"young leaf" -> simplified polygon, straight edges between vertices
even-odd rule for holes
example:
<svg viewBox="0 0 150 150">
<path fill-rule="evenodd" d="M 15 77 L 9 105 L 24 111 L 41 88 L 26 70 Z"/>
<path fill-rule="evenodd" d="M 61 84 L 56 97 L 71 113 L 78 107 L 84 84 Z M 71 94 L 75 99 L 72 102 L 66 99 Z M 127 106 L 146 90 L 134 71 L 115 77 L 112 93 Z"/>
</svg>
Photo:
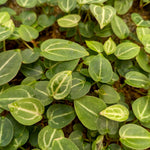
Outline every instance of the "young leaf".
<svg viewBox="0 0 150 150">
<path fill-rule="evenodd" d="M 98 116 L 100 117 L 97 119 L 97 128 L 98 132 L 102 135 L 111 134 L 113 135 L 117 133 L 119 127 L 119 123 L 115 121 L 108 119 L 102 116 Z"/>
<path fill-rule="evenodd" d="M 103 135 L 99 135 L 96 139 L 92 144 L 92 150 L 100 150 L 104 148 L 103 144 L 104 136 Z"/>
<path fill-rule="evenodd" d="M 17 74 L 20 68 L 22 59 L 21 60 L 20 50 L 8 50 L 10 51 L 2 52 L 0 54 L 0 61 L 1 59 L 0 64 L 0 85 L 2 85 L 8 82 L 14 78 Z"/>
<path fill-rule="evenodd" d="M 150 86 L 150 81 L 148 77 L 143 74 L 139 72 L 135 71 L 132 71 L 128 72 L 125 76 L 126 80 L 125 81 L 128 85 L 139 88 L 146 88 Z"/>
<path fill-rule="evenodd" d="M 105 57 L 99 54 L 100 55 L 95 56 L 90 62 L 88 70 L 90 75 L 94 81 L 99 82 L 105 83 L 109 82 L 112 78 L 113 73 L 111 64 L 110 63 Z"/>
<path fill-rule="evenodd" d="M 149 56 L 143 51 L 145 50 L 140 50 L 139 54 L 137 55 L 136 60 L 141 68 L 145 71 L 150 73 L 150 67 L 149 60 Z"/>
<path fill-rule="evenodd" d="M 61 27 L 68 28 L 76 27 L 77 26 L 79 21 L 80 21 L 81 17 L 79 15 L 75 14 L 68 14 L 70 15 L 63 16 L 63 17 L 58 19 L 57 21 L 59 26 Z"/>
<path fill-rule="evenodd" d="M 28 42 L 32 41 L 32 40 L 37 38 L 39 35 L 38 31 L 32 27 L 27 25 L 21 25 L 18 30 L 18 32 L 21 38 L 26 41 Z"/>
<path fill-rule="evenodd" d="M 47 150 L 51 148 L 52 146 L 52 144 L 53 140 L 59 138 L 64 137 L 63 131 L 60 129 L 59 130 L 57 129 L 52 128 L 48 125 L 49 126 L 46 126 L 39 132 L 38 137 L 38 144 L 41 149 L 42 150 L 46 150 L 47 148 Z"/>
<path fill-rule="evenodd" d="M 55 104 L 51 106 L 50 106 L 47 111 L 48 124 L 53 128 L 60 129 L 64 127 L 69 124 L 73 119 L 74 121 L 75 115 L 74 109 L 70 106 L 63 104 Z"/>
<path fill-rule="evenodd" d="M 115 0 L 114 5 L 114 7 L 119 15 L 122 15 L 128 12 L 128 11 L 131 7 L 133 3 L 133 0 Z"/>
<path fill-rule="evenodd" d="M 41 45 L 41 49 L 42 53 L 41 54 L 46 58 L 50 60 L 57 61 L 65 61 L 77 59 L 85 56 L 88 56 L 89 54 L 83 47 L 78 44 L 67 40 L 59 39 L 52 39 L 44 41 Z"/>
<path fill-rule="evenodd" d="M 99 113 L 101 114 L 99 115 L 105 116 L 105 117 L 115 121 L 121 122 L 127 120 L 129 116 L 129 112 L 127 108 L 124 106 L 120 104 L 114 104 L 116 105 L 112 105 L 108 107 Z"/>
<path fill-rule="evenodd" d="M 127 38 L 130 32 L 128 27 L 124 21 L 118 16 L 117 15 L 115 16 L 114 17 L 111 22 L 111 26 L 113 31 L 118 38 L 123 39 Z"/>
<path fill-rule="evenodd" d="M 62 1 L 58 1 L 58 5 L 61 10 L 67 13 L 71 12 L 74 8 L 75 10 L 76 4 L 76 0 L 60 0 Z"/>
<path fill-rule="evenodd" d="M 111 36 L 106 42 L 105 40 L 104 46 L 104 50 L 107 55 L 113 54 L 116 50 L 116 44 L 111 38 Z"/>
<path fill-rule="evenodd" d="M 141 122 L 150 122 L 150 108 L 149 110 L 150 104 L 150 97 L 148 96 L 143 96 L 145 97 L 141 97 L 135 100 L 132 105 L 132 108 L 135 115 Z"/>
<path fill-rule="evenodd" d="M 90 96 L 86 96 L 82 97 L 78 99 L 74 100 L 74 104 L 76 113 L 79 119 L 85 127 L 91 130 L 97 130 L 97 126 L 96 123 L 99 116 L 99 111 L 101 111 L 106 108 L 106 104 L 100 99 L 96 97 Z"/>
<path fill-rule="evenodd" d="M 78 148 L 71 140 L 64 137 L 62 137 L 60 138 L 54 139 L 53 143 L 52 144 L 52 150 L 80 150 Z"/>
<path fill-rule="evenodd" d="M 63 71 L 56 74 L 56 75 L 52 77 L 49 83 L 48 88 L 49 95 L 53 97 L 57 100 L 63 99 L 64 98 L 70 93 L 72 84 L 72 72 L 70 71 Z"/>
<path fill-rule="evenodd" d="M 30 98 L 24 98 L 26 99 L 22 99 L 14 102 L 8 105 L 8 107 L 10 111 L 10 112 L 15 119 L 20 123 L 24 125 L 32 125 L 36 123 L 42 119 L 42 115 L 44 112 L 44 107 L 38 99 Z"/>
<path fill-rule="evenodd" d="M 105 100 L 103 101 L 107 104 L 110 104 L 117 103 L 120 99 L 119 93 L 112 87 L 107 85 L 102 85 L 98 91 L 99 91 L 99 97 L 103 100 Z"/>
<path fill-rule="evenodd" d="M 37 3 L 37 0 L 16 0 L 16 1 L 18 4 L 19 5 L 22 7 L 30 8 L 34 7 Z"/>
<path fill-rule="evenodd" d="M 17 85 L 19 86 L 14 86 L 10 88 L 7 89 L 1 93 L 0 94 L 0 107 L 6 110 L 8 110 L 8 104 L 9 104 L 15 101 L 26 98 L 30 98 L 34 96 L 34 91 L 32 87 L 24 85 Z"/>
<path fill-rule="evenodd" d="M 131 42 L 124 42 L 118 45 L 116 50 L 115 53 L 114 53 L 117 58 L 122 60 L 126 60 L 131 59 L 138 55 L 138 54 L 140 51 L 140 47 L 138 45 Z"/>
<path fill-rule="evenodd" d="M 138 150 L 139 149 L 146 149 L 150 147 L 150 134 L 147 130 L 140 126 L 135 124 L 125 124 L 127 125 L 123 125 L 120 129 L 119 131 L 120 139 L 121 143 L 130 148 Z"/>
<path fill-rule="evenodd" d="M 99 53 L 103 52 L 103 44 L 97 41 L 86 41 L 86 44 L 90 49 Z"/>
<path fill-rule="evenodd" d="M 90 7 L 90 9 L 92 13 L 100 25 L 100 28 L 103 29 L 104 27 L 110 23 L 116 13 L 116 10 L 112 7 L 108 5 L 102 6 L 97 5 L 93 4 L 91 4 Z"/>
<path fill-rule="evenodd" d="M 0 117 L 0 147 L 3 147 L 8 145 L 11 141 L 13 137 L 14 132 L 13 125 L 9 119 L 5 117 Z"/>
</svg>

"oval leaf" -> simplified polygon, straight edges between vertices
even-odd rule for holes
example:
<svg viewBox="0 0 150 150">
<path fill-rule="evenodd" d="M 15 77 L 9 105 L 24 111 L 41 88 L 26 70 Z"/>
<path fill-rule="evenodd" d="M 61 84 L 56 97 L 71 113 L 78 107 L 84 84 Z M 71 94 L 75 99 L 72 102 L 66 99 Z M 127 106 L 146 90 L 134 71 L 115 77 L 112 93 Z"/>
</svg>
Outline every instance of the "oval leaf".
<svg viewBox="0 0 150 150">
<path fill-rule="evenodd" d="M 103 29 L 104 27 L 110 23 L 116 13 L 116 10 L 112 7 L 108 5 L 102 6 L 97 5 L 93 4 L 91 4 L 90 7 L 90 9 L 92 13 L 100 25 L 100 28 Z"/>
<path fill-rule="evenodd" d="M 49 95 L 53 97 L 58 100 L 61 99 L 65 98 L 69 93 L 70 93 L 72 84 L 72 72 L 70 71 L 63 71 L 58 73 L 52 78 L 51 79 L 49 83 L 48 88 Z"/>
<path fill-rule="evenodd" d="M 111 24 L 111 26 L 113 31 L 118 38 L 123 39 L 127 38 L 130 32 L 128 27 L 124 21 L 118 16 L 116 16 L 112 19 Z"/>
<path fill-rule="evenodd" d="M 140 47 L 137 45 L 131 42 L 124 42 L 118 45 L 115 53 L 114 53 L 118 59 L 125 60 L 127 60 L 133 58 L 138 55 L 138 54 L 140 51 Z"/>
<path fill-rule="evenodd" d="M 50 106 L 47 111 L 48 124 L 53 128 L 61 129 L 62 128 L 69 124 L 73 119 L 74 121 L 75 115 L 74 109 L 70 106 L 63 104 L 55 104 L 51 106 Z"/>
<path fill-rule="evenodd" d="M 14 129 L 13 125 L 9 119 L 5 117 L 0 117 L 0 147 L 3 147 L 7 145 L 11 142 L 11 141 L 13 137 L 14 131 L 13 127 Z"/>
<path fill-rule="evenodd" d="M 18 72 L 20 68 L 22 59 L 21 60 L 20 50 L 11 50 L 4 52 L 0 53 L 0 61 L 1 59 L 0 64 L 0 85 L 2 85 L 8 82 L 15 77 Z"/>
<path fill-rule="evenodd" d="M 113 74 L 112 67 L 110 63 L 105 57 L 101 55 L 98 55 L 96 56 L 90 61 L 88 70 L 90 75 L 94 81 L 99 82 L 107 83 L 108 82 L 112 79 Z"/>
<path fill-rule="evenodd" d="M 79 119 L 85 127 L 86 127 L 91 130 L 97 130 L 97 126 L 96 123 L 99 116 L 99 111 L 101 111 L 106 108 L 106 104 L 100 99 L 96 97 L 90 96 L 84 96 L 84 97 L 74 100 L 75 110 Z"/>
<path fill-rule="evenodd" d="M 78 44 L 67 40 L 59 39 L 49 39 L 51 40 L 46 40 L 46 41 L 42 43 L 41 48 L 42 53 L 41 54 L 46 58 L 50 60 L 57 61 L 66 61 L 80 58 L 86 56 L 90 55 L 89 54 L 83 47 Z"/>
<path fill-rule="evenodd" d="M 57 138 L 65 137 L 64 136 L 63 131 L 61 130 L 55 129 L 50 127 L 50 126 L 46 126 L 39 132 L 38 137 L 38 143 L 39 147 L 43 150 L 44 150 L 48 149 L 47 150 L 51 148 L 53 140 Z"/>
<path fill-rule="evenodd" d="M 80 21 L 81 17 L 79 15 L 75 14 L 71 14 L 69 15 L 63 16 L 63 17 L 58 19 L 57 21 L 59 26 L 61 27 L 68 28 L 76 27 L 77 26 L 79 21 Z"/>
<path fill-rule="evenodd" d="M 120 104 L 117 104 L 110 106 L 105 109 L 99 113 L 101 114 L 99 115 L 105 116 L 105 117 L 115 121 L 121 122 L 127 120 L 129 116 L 129 112 L 127 108 L 124 106 Z"/>
<path fill-rule="evenodd" d="M 136 149 L 136 150 L 140 149 L 138 150 L 142 149 L 146 149 L 150 147 L 150 134 L 147 130 L 140 126 L 135 124 L 125 124 L 127 125 L 122 126 L 119 131 L 120 139 L 121 143 L 130 148 Z"/>
<path fill-rule="evenodd" d="M 44 112 L 44 107 L 38 99 L 30 98 L 25 98 L 27 99 L 22 99 L 14 102 L 8 105 L 8 107 L 10 111 L 10 112 L 15 119 L 20 123 L 24 125 L 32 125 L 38 122 L 42 119 L 42 115 Z"/>
<path fill-rule="evenodd" d="M 18 4 L 19 5 L 22 7 L 30 8 L 34 7 L 37 3 L 37 0 L 16 0 L 16 1 Z"/>
</svg>

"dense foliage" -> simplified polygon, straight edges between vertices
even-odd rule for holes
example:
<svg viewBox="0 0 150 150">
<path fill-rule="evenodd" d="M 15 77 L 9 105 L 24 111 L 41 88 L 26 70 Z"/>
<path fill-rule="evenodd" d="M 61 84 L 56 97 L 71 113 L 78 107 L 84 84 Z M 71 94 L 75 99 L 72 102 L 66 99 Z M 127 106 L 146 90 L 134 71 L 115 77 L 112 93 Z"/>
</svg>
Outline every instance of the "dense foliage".
<svg viewBox="0 0 150 150">
<path fill-rule="evenodd" d="M 150 47 L 150 20 L 144 19 L 139 13 L 135 12 L 130 13 L 130 20 L 129 24 L 123 16 L 131 11 L 134 0 L 14 0 L 10 2 L 9 0 L 0 0 L 0 149 L 3 150 L 31 149 L 36 150 L 138 150 L 142 150 L 150 148 Z M 119 90 L 128 86 L 128 95 L 131 88 L 136 90 L 138 97 L 132 97 L 131 101 L 126 96 L 126 92 Z M 50 37 L 49 33 L 53 26 L 62 34 L 58 38 Z M 150 4 L 150 0 L 139 0 L 138 7 L 142 9 Z M 16 3 L 16 8 L 10 8 L 6 6 L 12 3 Z M 132 25 L 133 29 L 129 26 Z"/>
</svg>

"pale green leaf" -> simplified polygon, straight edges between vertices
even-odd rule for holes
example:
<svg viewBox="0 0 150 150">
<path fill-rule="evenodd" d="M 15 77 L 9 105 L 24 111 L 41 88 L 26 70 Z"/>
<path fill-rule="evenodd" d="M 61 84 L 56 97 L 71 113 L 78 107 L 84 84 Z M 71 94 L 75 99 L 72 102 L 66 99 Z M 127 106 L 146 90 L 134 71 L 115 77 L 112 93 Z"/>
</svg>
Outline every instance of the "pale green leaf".
<svg viewBox="0 0 150 150">
<path fill-rule="evenodd" d="M 10 16 L 8 12 L 0 12 L 0 24 L 2 24 L 10 20 Z"/>
<path fill-rule="evenodd" d="M 129 116 L 129 112 L 127 108 L 124 106 L 120 104 L 114 104 L 116 105 L 112 105 L 108 107 L 99 113 L 101 114 L 99 115 L 105 116 L 105 117 L 115 121 L 121 122 L 127 120 Z"/>
<path fill-rule="evenodd" d="M 37 4 L 37 0 L 16 0 L 16 1 L 18 4 L 19 5 L 22 7 L 28 8 L 32 8 L 33 7 Z"/>
<path fill-rule="evenodd" d="M 99 4 L 106 2 L 108 0 L 77 0 L 77 1 L 80 5 L 85 4 L 99 3 L 97 4 L 101 3 Z"/>
<path fill-rule="evenodd" d="M 32 125 L 38 122 L 42 119 L 42 115 L 44 112 L 44 107 L 41 102 L 37 99 L 33 98 L 24 98 L 26 99 L 22 99 L 14 102 L 10 104 L 8 104 L 8 109 L 9 107 L 10 112 L 15 119 L 20 123 L 24 125 Z"/>
</svg>

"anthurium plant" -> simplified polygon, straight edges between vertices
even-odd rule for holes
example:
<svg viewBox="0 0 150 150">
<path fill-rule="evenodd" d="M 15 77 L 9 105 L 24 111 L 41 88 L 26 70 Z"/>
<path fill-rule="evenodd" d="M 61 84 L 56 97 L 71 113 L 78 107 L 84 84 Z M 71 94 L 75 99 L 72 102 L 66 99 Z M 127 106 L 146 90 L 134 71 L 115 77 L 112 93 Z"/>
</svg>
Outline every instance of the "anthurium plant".
<svg viewBox="0 0 150 150">
<path fill-rule="evenodd" d="M 46 0 L 0 0 L 0 150 L 106 150 L 141 150 L 150 149 L 150 46 L 150 17 L 149 6 L 150 0 Z M 136 6 L 136 11 L 133 10 Z"/>
</svg>

